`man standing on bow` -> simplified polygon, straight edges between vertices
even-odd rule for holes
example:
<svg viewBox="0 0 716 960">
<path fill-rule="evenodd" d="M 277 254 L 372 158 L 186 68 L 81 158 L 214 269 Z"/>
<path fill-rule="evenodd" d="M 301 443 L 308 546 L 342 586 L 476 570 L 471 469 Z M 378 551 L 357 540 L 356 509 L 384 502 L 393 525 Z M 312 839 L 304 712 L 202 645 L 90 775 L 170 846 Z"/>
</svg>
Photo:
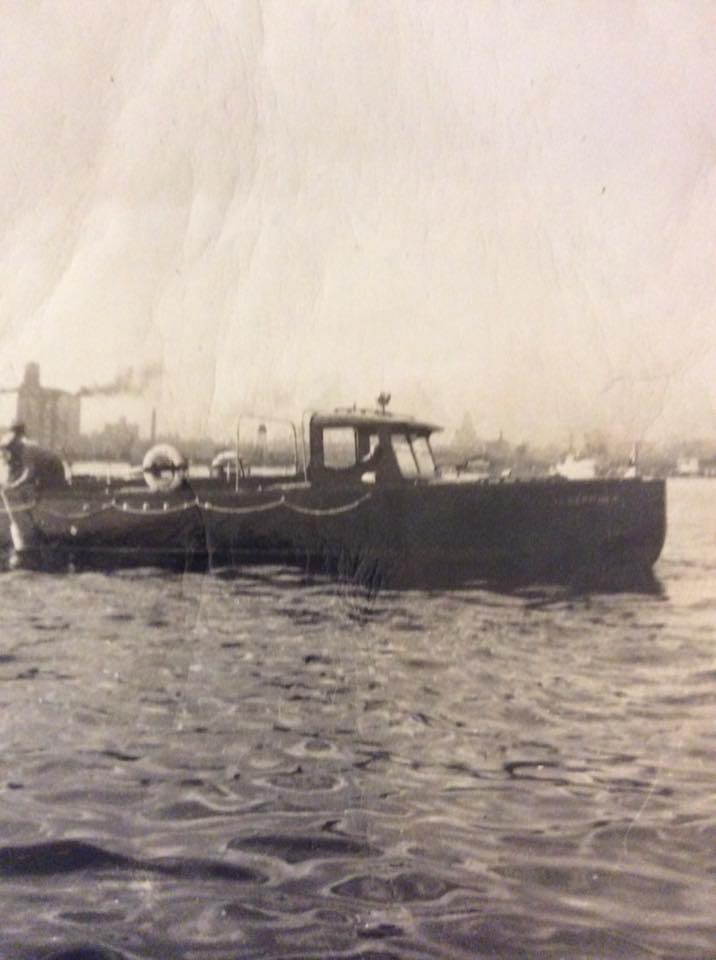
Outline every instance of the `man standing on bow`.
<svg viewBox="0 0 716 960">
<path fill-rule="evenodd" d="M 61 458 L 56 454 L 25 438 L 25 424 L 17 422 L 0 439 L 0 452 L 7 466 L 8 480 L 5 489 L 14 489 L 26 485 L 34 487 L 36 491 L 64 488 L 67 484 L 64 467 Z"/>
</svg>

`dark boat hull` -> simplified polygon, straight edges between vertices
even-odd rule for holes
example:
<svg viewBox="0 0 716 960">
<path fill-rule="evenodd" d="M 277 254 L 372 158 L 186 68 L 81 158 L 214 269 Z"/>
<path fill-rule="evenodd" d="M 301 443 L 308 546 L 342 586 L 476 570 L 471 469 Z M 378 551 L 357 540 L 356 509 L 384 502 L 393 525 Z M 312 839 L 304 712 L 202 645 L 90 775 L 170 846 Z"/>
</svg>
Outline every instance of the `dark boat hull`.
<svg viewBox="0 0 716 960">
<path fill-rule="evenodd" d="M 382 487 L 358 484 L 333 489 L 295 483 L 236 491 L 208 480 L 170 493 L 153 493 L 141 487 L 108 489 L 77 486 L 33 499 L 14 500 L 14 520 L 23 529 L 26 558 L 60 554 L 79 564 L 107 567 L 129 563 L 179 566 L 278 563 L 331 571 L 343 576 L 394 586 L 457 586 L 473 580 L 526 582 L 545 581 L 567 583 L 650 571 L 661 552 L 666 532 L 664 481 L 616 480 L 406 484 Z M 0 542 L 12 547 L 7 513 L 0 515 Z"/>
</svg>

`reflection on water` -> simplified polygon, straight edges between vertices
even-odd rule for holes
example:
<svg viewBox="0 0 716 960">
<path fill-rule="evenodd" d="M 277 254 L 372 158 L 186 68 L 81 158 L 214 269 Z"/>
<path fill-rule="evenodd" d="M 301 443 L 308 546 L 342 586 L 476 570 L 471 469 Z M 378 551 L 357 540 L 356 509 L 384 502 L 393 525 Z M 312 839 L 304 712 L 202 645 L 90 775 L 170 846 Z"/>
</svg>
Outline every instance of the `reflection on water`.
<svg viewBox="0 0 716 960">
<path fill-rule="evenodd" d="M 716 944 L 714 771 L 716 510 L 713 483 L 694 481 L 670 486 L 670 532 L 654 592 L 573 595 L 559 588 L 502 593 L 491 590 L 367 595 L 277 569 L 230 576 L 172 575 L 149 571 L 60 575 L 18 570 L 4 575 L 0 669 L 3 750 L 0 756 L 0 940 L 2 957 L 89 960 L 116 958 L 436 958 L 473 957 L 708 958 Z"/>
</svg>

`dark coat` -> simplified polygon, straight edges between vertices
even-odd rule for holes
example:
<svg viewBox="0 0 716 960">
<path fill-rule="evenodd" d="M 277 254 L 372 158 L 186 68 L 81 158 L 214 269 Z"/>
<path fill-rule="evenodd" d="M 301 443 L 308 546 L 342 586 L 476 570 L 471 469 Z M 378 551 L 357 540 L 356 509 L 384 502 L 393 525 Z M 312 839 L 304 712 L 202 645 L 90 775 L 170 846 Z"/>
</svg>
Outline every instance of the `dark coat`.
<svg viewBox="0 0 716 960">
<path fill-rule="evenodd" d="M 9 479 L 11 483 L 19 479 L 25 474 L 24 483 L 33 485 L 37 490 L 55 489 L 67 486 L 64 467 L 61 458 L 55 453 L 29 441 L 19 441 L 10 448 L 9 473 Z"/>
</svg>

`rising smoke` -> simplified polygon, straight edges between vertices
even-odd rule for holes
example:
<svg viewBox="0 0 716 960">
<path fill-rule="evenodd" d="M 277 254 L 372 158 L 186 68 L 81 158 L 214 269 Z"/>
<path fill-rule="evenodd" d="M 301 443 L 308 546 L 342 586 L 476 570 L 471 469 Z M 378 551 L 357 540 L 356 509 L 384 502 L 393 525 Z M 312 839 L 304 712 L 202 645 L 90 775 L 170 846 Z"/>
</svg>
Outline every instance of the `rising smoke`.
<svg viewBox="0 0 716 960">
<path fill-rule="evenodd" d="M 82 387 L 76 394 L 81 397 L 94 396 L 112 396 L 125 395 L 142 396 L 154 382 L 162 377 L 162 364 L 149 364 L 144 366 L 127 368 L 119 373 L 113 380 L 106 383 Z"/>
</svg>

